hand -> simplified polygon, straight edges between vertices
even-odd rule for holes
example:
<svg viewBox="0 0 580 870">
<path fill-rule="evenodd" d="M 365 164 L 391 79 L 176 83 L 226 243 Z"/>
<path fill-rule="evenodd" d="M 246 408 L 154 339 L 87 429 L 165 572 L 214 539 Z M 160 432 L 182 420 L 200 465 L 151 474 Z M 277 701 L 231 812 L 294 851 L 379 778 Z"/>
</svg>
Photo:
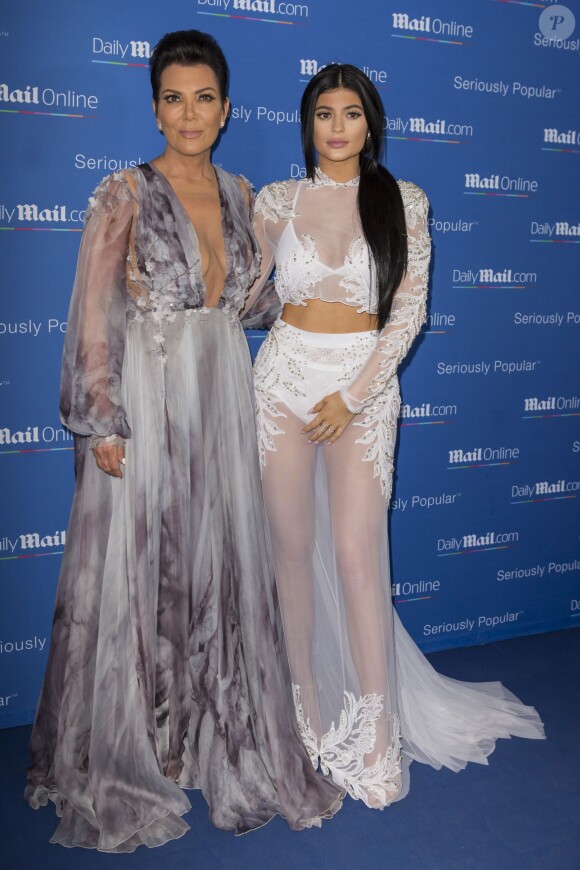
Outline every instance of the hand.
<svg viewBox="0 0 580 870">
<path fill-rule="evenodd" d="M 327 441 L 330 445 L 340 437 L 355 415 L 347 409 L 338 391 L 325 397 L 312 408 L 309 413 L 316 413 L 317 415 L 302 431 L 309 436 L 308 443 L 318 444 Z"/>
<path fill-rule="evenodd" d="M 104 472 L 114 477 L 121 478 L 123 477 L 121 466 L 124 465 L 125 455 L 125 448 L 117 446 L 116 444 L 103 444 L 92 449 L 93 454 L 98 468 Z"/>
</svg>

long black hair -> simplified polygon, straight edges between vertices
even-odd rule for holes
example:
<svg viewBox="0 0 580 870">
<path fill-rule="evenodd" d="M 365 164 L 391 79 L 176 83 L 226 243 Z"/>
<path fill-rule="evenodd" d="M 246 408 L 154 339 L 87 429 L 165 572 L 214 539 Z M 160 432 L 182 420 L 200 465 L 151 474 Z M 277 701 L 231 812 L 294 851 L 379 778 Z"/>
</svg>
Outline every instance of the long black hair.
<svg viewBox="0 0 580 870">
<path fill-rule="evenodd" d="M 209 34 L 192 29 L 171 32 L 162 37 L 154 48 L 149 62 L 151 83 L 154 102 L 158 103 L 161 76 L 166 67 L 172 64 L 184 66 L 208 65 L 213 71 L 218 83 L 220 97 L 222 105 L 227 97 L 229 74 L 228 66 L 224 55 L 216 40 Z"/>
<path fill-rule="evenodd" d="M 316 166 L 314 139 L 314 122 L 316 105 L 319 97 L 323 92 L 342 88 L 354 91 L 361 101 L 369 133 L 360 156 L 360 178 L 357 202 L 363 233 L 374 262 L 378 296 L 377 329 L 382 329 L 388 319 L 394 293 L 404 276 L 407 268 L 407 240 L 404 207 L 398 184 L 390 172 L 380 164 L 384 138 L 384 109 L 379 93 L 368 77 L 354 65 L 332 63 L 319 71 L 308 83 L 301 100 L 301 132 L 307 178 L 314 179 Z"/>
</svg>

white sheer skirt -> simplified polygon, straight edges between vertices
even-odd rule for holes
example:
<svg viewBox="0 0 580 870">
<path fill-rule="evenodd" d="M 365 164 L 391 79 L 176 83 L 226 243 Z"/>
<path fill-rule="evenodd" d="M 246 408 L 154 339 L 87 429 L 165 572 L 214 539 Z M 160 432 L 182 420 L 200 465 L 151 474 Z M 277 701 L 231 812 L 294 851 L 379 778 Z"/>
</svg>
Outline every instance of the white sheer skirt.
<svg viewBox="0 0 580 870">
<path fill-rule="evenodd" d="M 364 413 L 357 416 L 335 444 L 311 445 L 301 429 L 314 416 L 308 412 L 320 399 L 348 384 L 364 363 L 376 342 L 375 333 L 322 334 L 303 331 L 277 320 L 254 363 L 259 447 L 266 509 L 273 546 L 279 595 L 293 684 L 295 708 L 300 732 L 312 761 L 354 798 L 362 799 L 368 806 L 381 808 L 405 796 L 408 790 L 408 764 L 411 759 L 459 770 L 470 761 L 485 763 L 498 737 L 543 738 L 543 726 L 535 710 L 522 704 L 499 683 L 466 684 L 438 675 L 409 636 L 392 607 L 387 507 L 390 496 L 400 396 L 395 379 Z"/>
</svg>

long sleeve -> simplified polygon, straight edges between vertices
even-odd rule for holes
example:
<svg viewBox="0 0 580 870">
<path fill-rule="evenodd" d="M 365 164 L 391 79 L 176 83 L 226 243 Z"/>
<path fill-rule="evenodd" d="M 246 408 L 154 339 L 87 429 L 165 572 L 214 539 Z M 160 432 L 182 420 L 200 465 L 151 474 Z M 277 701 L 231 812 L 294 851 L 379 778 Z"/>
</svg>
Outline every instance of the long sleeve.
<svg viewBox="0 0 580 870">
<path fill-rule="evenodd" d="M 274 282 L 269 279 L 275 264 L 275 255 L 274 248 L 268 234 L 268 221 L 264 204 L 266 187 L 256 198 L 255 211 L 253 217 L 253 227 L 261 252 L 261 263 L 260 274 L 252 286 L 240 316 L 244 328 L 268 328 L 274 322 L 281 310 L 281 303 L 276 293 Z"/>
<path fill-rule="evenodd" d="M 427 219 L 429 205 L 425 193 L 413 184 L 406 183 L 402 191 L 405 208 L 408 242 L 408 261 L 407 272 L 395 293 L 389 320 L 378 336 L 377 343 L 367 361 L 349 386 L 340 391 L 347 408 L 354 413 L 359 413 L 382 391 L 396 374 L 397 368 L 408 352 L 426 318 L 426 301 L 431 247 Z"/>
<path fill-rule="evenodd" d="M 60 404 L 61 420 L 74 433 L 89 436 L 131 436 L 121 395 L 121 375 L 125 348 L 126 314 L 125 273 L 130 232 L 133 217 L 134 197 L 128 184 L 122 175 L 116 174 L 102 181 L 90 201 L 80 248 L 75 281 L 69 312 L 63 355 Z"/>
</svg>

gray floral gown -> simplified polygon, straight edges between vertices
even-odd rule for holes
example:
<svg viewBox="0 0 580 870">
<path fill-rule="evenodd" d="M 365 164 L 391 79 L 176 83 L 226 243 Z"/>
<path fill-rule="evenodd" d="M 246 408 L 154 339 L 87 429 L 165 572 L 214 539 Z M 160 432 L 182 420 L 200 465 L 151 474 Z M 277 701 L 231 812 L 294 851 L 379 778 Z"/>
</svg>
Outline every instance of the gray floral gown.
<svg viewBox="0 0 580 870">
<path fill-rule="evenodd" d="M 141 844 L 156 846 L 189 830 L 181 816 L 191 808 L 182 788 L 202 788 L 214 825 L 240 833 L 259 826 L 279 812 L 295 830 L 319 823 L 338 809 L 342 792 L 315 773 L 295 727 L 289 678 L 261 498 L 249 353 L 238 315 L 259 268 L 259 256 L 240 180 L 216 167 L 228 272 L 218 306 L 206 308 L 199 249 L 194 229 L 167 180 L 153 166 L 146 164 L 106 178 L 98 187 L 88 210 L 66 335 L 61 391 L 61 419 L 76 435 L 76 487 L 58 591 L 48 665 L 32 736 L 26 798 L 34 808 L 53 800 L 62 819 L 52 842 L 111 851 L 131 851 Z M 115 435 L 127 440 L 123 481 L 99 471 L 89 450 L 94 439 Z"/>
</svg>

